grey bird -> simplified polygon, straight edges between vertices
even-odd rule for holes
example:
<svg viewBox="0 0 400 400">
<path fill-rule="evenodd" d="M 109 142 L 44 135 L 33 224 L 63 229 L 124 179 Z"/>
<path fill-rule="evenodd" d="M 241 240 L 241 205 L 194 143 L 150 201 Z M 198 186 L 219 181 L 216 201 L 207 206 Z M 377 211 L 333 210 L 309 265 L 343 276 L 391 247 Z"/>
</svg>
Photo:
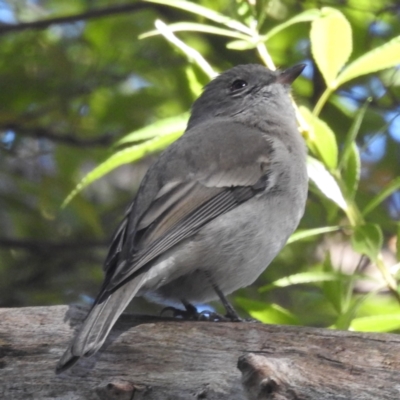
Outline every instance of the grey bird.
<svg viewBox="0 0 400 400">
<path fill-rule="evenodd" d="M 81 357 L 93 355 L 99 350 L 119 316 L 135 296 L 143 296 L 157 302 L 173 306 L 183 303 L 188 314 L 196 315 L 196 308 L 191 304 L 203 303 L 219 298 L 227 310 L 227 319 L 241 320 L 224 296 L 238 289 L 252 284 L 276 256 L 296 228 L 304 212 L 308 186 L 305 145 L 297 127 L 295 114 L 289 94 L 290 86 L 306 66 L 298 65 L 283 71 L 271 71 L 260 65 L 250 64 L 237 66 L 219 75 L 206 86 L 201 96 L 194 102 L 190 119 L 184 135 L 163 152 L 147 172 L 142 181 L 135 199 L 114 235 L 104 266 L 105 278 L 100 291 L 85 321 L 57 365 L 58 374 L 71 366 Z"/>
</svg>

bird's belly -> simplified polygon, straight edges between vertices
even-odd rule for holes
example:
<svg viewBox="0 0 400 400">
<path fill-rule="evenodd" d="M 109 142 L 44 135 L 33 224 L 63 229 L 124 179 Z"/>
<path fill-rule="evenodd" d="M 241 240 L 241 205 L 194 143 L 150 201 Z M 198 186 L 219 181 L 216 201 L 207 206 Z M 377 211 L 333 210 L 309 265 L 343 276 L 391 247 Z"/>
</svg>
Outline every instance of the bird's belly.
<svg viewBox="0 0 400 400">
<path fill-rule="evenodd" d="M 275 257 L 285 244 L 289 236 L 296 228 L 302 214 L 298 212 L 299 206 L 281 196 L 270 196 L 266 199 L 262 196 L 252 199 L 233 210 L 216 218 L 205 226 L 192 238 L 180 244 L 178 248 L 172 249 L 149 270 L 153 272 L 147 284 L 143 294 L 152 300 L 174 304 L 183 299 L 190 302 L 206 302 L 217 298 L 210 282 L 211 279 L 226 295 L 253 283 Z"/>
</svg>

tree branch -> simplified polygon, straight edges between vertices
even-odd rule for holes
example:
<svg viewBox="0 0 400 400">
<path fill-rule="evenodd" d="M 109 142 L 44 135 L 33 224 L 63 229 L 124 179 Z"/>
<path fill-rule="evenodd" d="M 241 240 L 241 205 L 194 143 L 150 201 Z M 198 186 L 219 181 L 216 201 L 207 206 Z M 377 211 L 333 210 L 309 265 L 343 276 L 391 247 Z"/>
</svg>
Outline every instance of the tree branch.
<svg viewBox="0 0 400 400">
<path fill-rule="evenodd" d="M 0 127 L 0 131 L 6 131 L 8 130 L 15 131 L 15 133 L 25 136 L 36 138 L 45 138 L 50 140 L 56 142 L 71 146 L 80 147 L 108 147 L 112 143 L 113 139 L 112 134 L 105 134 L 101 136 L 93 138 L 84 139 L 70 134 L 58 134 L 52 131 L 47 128 L 41 127 L 30 127 L 28 128 L 14 123 L 10 123 Z"/>
<path fill-rule="evenodd" d="M 190 399 L 225 400 L 329 400 L 347 399 L 358 400 L 391 400 L 399 398 L 400 335 L 375 334 L 289 326 L 278 326 L 253 323 L 219 323 L 175 320 L 168 318 L 125 315 L 121 317 L 101 350 L 91 358 L 84 358 L 73 368 L 57 376 L 53 369 L 87 312 L 85 307 L 54 306 L 0 309 L 0 396 L 5 399 L 24 400 L 28 398 L 42 399 L 129 400 L 186 400 Z"/>
<path fill-rule="evenodd" d="M 90 241 L 68 242 L 39 241 L 34 240 L 30 240 L 0 237 L 0 248 L 14 248 L 24 249 L 30 251 L 46 250 L 49 251 L 56 251 L 73 250 L 97 247 L 107 247 L 108 245 L 106 241 Z"/>
<path fill-rule="evenodd" d="M 132 4 L 124 4 L 108 7 L 93 9 L 83 13 L 72 15 L 41 20 L 16 24 L 0 24 L 0 35 L 2 35 L 13 32 L 19 32 L 30 29 L 33 30 L 38 30 L 45 29 L 52 25 L 57 24 L 73 23 L 79 21 L 100 18 L 124 13 L 140 11 L 146 9 L 158 9 L 157 5 L 141 2 L 137 2 Z"/>
</svg>

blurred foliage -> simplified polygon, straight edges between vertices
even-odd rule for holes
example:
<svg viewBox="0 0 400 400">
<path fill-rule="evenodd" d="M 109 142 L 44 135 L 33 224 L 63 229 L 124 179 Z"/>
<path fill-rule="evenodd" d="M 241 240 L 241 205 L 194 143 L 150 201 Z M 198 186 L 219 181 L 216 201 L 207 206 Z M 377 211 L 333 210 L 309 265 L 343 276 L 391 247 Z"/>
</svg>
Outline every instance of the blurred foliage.
<svg viewBox="0 0 400 400">
<path fill-rule="evenodd" d="M 73 0 L 68 2 L 57 0 L 0 0 L 0 147 L 1 151 L 0 208 L 0 306 L 25 306 L 92 301 L 102 280 L 101 266 L 110 236 L 135 192 L 146 169 L 157 153 L 182 134 L 191 104 L 206 83 L 218 72 L 240 63 L 262 63 L 272 69 L 304 62 L 308 66 L 293 87 L 300 129 L 309 148 L 310 191 L 305 215 L 298 230 L 281 253 L 255 284 L 232 295 L 232 300 L 243 312 L 268 323 L 309 325 L 368 331 L 400 331 L 400 298 L 398 284 L 400 245 L 400 177 L 400 4 L 394 0 L 300 1 L 286 0 L 199 0 L 195 1 L 153 0 L 138 2 Z"/>
</svg>

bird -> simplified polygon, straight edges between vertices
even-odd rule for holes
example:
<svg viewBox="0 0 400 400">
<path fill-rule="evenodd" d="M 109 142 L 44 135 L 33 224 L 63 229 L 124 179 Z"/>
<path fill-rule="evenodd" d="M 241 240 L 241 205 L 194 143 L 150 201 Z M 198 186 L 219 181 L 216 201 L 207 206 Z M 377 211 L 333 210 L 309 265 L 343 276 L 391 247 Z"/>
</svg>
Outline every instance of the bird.
<svg viewBox="0 0 400 400">
<path fill-rule="evenodd" d="M 180 138 L 162 152 L 146 173 L 135 197 L 114 235 L 103 267 L 104 281 L 89 313 L 56 367 L 56 372 L 60 373 L 71 367 L 82 357 L 89 357 L 101 348 L 117 319 L 133 298 L 139 296 L 177 309 L 177 305 L 183 304 L 182 315 L 198 316 L 196 305 L 218 299 L 222 301 L 227 313 L 225 317 L 232 321 L 242 320 L 227 299 L 227 295 L 254 282 L 281 250 L 297 227 L 304 213 L 308 188 L 308 179 L 306 167 L 306 146 L 297 126 L 295 113 L 290 94 L 291 84 L 302 72 L 306 65 L 300 64 L 284 70 L 271 70 L 259 64 L 245 64 L 236 66 L 220 74 L 208 83 L 199 97 L 193 104 L 186 130 Z"/>
</svg>

